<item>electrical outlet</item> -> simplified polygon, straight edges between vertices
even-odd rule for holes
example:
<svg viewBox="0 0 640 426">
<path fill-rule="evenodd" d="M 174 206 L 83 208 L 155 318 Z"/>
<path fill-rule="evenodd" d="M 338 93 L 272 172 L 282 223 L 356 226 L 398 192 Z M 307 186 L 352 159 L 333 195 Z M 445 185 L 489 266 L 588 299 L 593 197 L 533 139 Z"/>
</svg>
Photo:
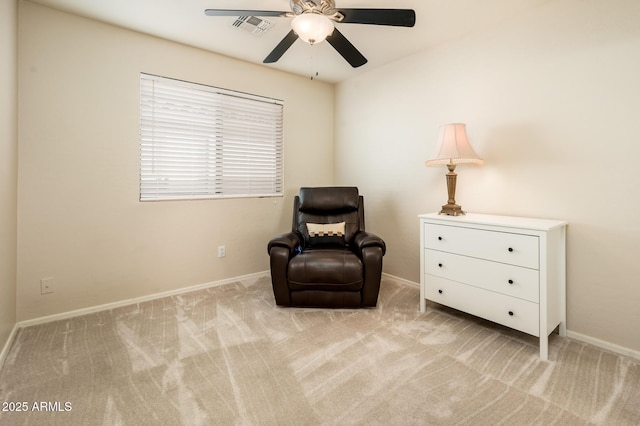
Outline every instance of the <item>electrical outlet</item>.
<svg viewBox="0 0 640 426">
<path fill-rule="evenodd" d="M 221 258 L 226 256 L 226 249 L 224 245 L 220 246 L 218 246 L 218 257 Z"/>
<path fill-rule="evenodd" d="M 45 279 L 41 279 L 41 295 L 49 294 L 54 292 L 54 278 L 43 278 Z"/>
</svg>

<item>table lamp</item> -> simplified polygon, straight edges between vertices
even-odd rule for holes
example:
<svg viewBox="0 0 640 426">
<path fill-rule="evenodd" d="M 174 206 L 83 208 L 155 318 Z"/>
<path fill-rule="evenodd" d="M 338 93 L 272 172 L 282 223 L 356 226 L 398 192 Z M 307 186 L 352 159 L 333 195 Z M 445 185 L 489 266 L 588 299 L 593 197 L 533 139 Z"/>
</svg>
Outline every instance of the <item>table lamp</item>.
<svg viewBox="0 0 640 426">
<path fill-rule="evenodd" d="M 447 188 L 448 192 L 448 200 L 447 204 L 442 206 L 442 209 L 439 214 L 457 216 L 465 214 L 460 205 L 457 205 L 455 201 L 455 194 L 457 175 L 455 172 L 456 165 L 465 163 L 482 164 L 483 160 L 478 156 L 471 146 L 468 139 L 466 131 L 466 124 L 454 123 L 441 126 L 438 140 L 439 150 L 436 158 L 426 161 L 425 164 L 428 167 L 445 164 L 449 171 L 446 175 Z"/>
</svg>

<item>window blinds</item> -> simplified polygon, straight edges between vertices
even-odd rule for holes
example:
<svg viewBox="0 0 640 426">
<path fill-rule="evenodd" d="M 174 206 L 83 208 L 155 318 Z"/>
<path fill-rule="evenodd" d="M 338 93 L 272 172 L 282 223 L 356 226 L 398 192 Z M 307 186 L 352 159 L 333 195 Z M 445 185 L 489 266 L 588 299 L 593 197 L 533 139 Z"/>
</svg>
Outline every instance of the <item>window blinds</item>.
<svg viewBox="0 0 640 426">
<path fill-rule="evenodd" d="M 147 74 L 140 74 L 140 201 L 182 199 L 278 196 L 283 195 L 283 105 L 281 101 Z"/>
</svg>

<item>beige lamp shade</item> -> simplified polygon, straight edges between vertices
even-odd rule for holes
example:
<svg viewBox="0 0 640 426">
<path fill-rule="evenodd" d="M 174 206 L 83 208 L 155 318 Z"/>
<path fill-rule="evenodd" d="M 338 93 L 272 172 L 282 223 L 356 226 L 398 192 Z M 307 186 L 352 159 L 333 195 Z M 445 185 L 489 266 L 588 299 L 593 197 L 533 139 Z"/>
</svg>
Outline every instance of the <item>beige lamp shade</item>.
<svg viewBox="0 0 640 426">
<path fill-rule="evenodd" d="M 471 146 L 468 139 L 466 131 L 466 125 L 461 123 L 454 123 L 452 124 L 447 124 L 441 127 L 438 139 L 439 150 L 437 156 L 433 159 L 426 161 L 425 166 L 430 166 L 467 163 L 482 164 L 483 160 L 478 156 Z"/>
</svg>

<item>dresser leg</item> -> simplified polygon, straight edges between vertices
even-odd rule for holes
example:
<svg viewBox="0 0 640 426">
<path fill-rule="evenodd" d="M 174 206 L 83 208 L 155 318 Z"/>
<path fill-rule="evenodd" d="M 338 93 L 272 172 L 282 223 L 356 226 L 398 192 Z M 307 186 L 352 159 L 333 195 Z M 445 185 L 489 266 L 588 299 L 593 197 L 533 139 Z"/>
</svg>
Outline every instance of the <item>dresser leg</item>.
<svg viewBox="0 0 640 426">
<path fill-rule="evenodd" d="M 546 336 L 540 336 L 539 340 L 540 352 L 540 359 L 544 361 L 548 361 L 548 336 L 544 335 Z"/>
<path fill-rule="evenodd" d="M 558 331 L 560 336 L 562 337 L 566 337 L 566 333 L 567 331 L 566 326 L 566 322 L 565 321 L 561 321 L 559 325 L 559 329 Z"/>
<path fill-rule="evenodd" d="M 422 297 L 421 296 L 420 303 L 420 312 L 424 313 L 425 311 L 426 313 L 426 299 L 425 299 Z"/>
</svg>

